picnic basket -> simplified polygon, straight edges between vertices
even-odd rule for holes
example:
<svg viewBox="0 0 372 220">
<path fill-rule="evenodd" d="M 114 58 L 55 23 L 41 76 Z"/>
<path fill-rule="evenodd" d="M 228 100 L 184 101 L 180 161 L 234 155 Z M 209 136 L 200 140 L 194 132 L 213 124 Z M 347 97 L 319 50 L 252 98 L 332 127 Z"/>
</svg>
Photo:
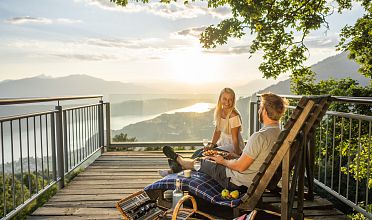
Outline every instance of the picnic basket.
<svg viewBox="0 0 372 220">
<path fill-rule="evenodd" d="M 144 190 L 142 190 L 122 199 L 118 202 L 116 204 L 117 209 L 119 210 L 125 220 L 149 219 L 161 219 L 164 213 L 164 210 L 163 210 L 157 206 L 156 201 L 151 200 L 150 198 Z"/>
</svg>

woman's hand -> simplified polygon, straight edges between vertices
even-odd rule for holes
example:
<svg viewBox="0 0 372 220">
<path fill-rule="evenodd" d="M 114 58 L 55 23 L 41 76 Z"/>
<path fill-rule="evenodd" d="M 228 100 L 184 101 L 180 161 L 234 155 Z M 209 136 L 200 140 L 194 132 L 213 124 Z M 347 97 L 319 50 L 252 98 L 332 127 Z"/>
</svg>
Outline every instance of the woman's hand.
<svg viewBox="0 0 372 220">
<path fill-rule="evenodd" d="M 202 149 L 204 150 L 202 151 L 206 151 L 214 148 L 214 144 L 211 143 Z"/>
</svg>

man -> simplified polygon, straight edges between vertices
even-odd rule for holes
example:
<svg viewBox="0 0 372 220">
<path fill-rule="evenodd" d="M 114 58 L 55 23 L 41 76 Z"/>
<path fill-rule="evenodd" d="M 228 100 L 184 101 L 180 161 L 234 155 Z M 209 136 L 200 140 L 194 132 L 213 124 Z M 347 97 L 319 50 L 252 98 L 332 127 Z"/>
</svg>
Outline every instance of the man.
<svg viewBox="0 0 372 220">
<path fill-rule="evenodd" d="M 284 113 L 287 105 L 288 104 L 286 100 L 272 93 L 266 93 L 261 96 L 261 102 L 259 112 L 259 119 L 263 126 L 260 130 L 254 133 L 248 140 L 239 158 L 232 160 L 227 160 L 219 155 L 207 157 L 205 159 L 201 159 L 201 167 L 199 171 L 207 174 L 217 181 L 222 186 L 230 190 L 243 189 L 250 186 L 254 177 L 259 171 L 259 169 L 264 162 L 267 156 L 271 151 L 272 148 L 280 133 L 279 122 L 280 119 Z M 169 158 L 181 165 L 183 169 L 193 169 L 194 159 L 186 159 L 175 153 L 171 147 L 165 146 L 163 149 L 163 153 Z"/>
</svg>

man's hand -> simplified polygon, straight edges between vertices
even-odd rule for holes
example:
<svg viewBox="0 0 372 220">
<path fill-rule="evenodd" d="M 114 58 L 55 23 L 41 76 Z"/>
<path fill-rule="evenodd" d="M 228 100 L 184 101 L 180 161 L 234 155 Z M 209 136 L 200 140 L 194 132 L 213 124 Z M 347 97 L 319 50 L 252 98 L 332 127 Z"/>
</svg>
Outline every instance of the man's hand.
<svg viewBox="0 0 372 220">
<path fill-rule="evenodd" d="M 209 157 L 210 159 L 215 161 L 216 163 L 224 165 L 225 163 L 225 159 L 220 155 L 214 155 L 216 156 L 211 156 Z"/>
</svg>

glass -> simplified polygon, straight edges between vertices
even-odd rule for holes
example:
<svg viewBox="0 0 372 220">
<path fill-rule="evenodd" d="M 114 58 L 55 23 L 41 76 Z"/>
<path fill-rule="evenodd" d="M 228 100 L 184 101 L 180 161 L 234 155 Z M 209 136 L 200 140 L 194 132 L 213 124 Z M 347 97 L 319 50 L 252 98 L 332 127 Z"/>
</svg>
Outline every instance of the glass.
<svg viewBox="0 0 372 220">
<path fill-rule="evenodd" d="M 203 144 L 205 148 L 207 146 L 209 142 L 208 139 L 203 139 Z"/>
<path fill-rule="evenodd" d="M 199 160 L 194 160 L 193 168 L 194 166 L 194 169 L 198 172 L 195 173 L 195 177 L 199 177 L 198 171 L 200 170 L 201 166 L 201 161 Z"/>
</svg>

